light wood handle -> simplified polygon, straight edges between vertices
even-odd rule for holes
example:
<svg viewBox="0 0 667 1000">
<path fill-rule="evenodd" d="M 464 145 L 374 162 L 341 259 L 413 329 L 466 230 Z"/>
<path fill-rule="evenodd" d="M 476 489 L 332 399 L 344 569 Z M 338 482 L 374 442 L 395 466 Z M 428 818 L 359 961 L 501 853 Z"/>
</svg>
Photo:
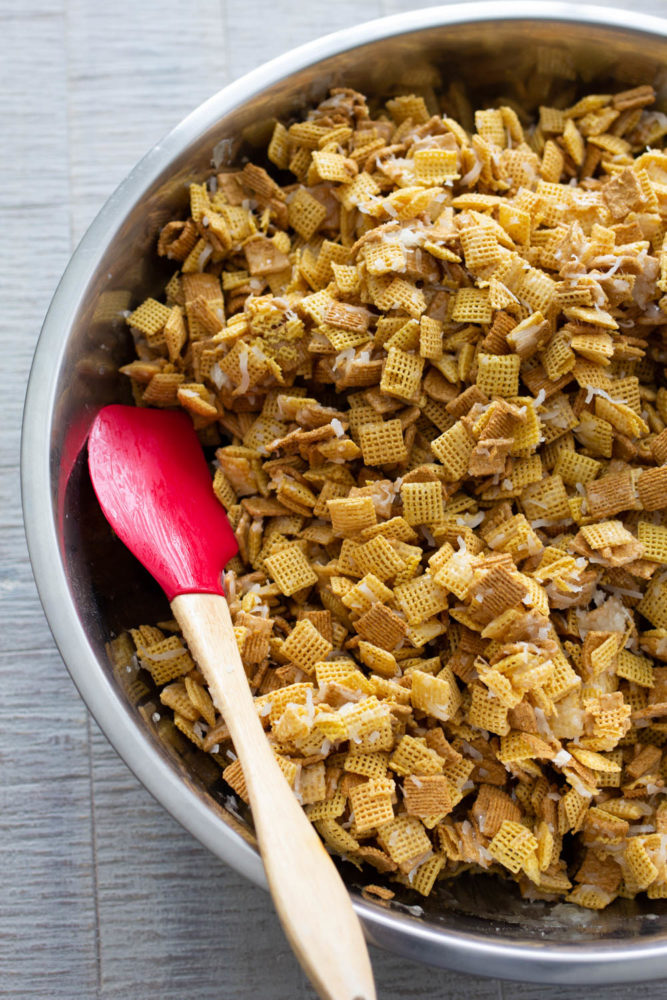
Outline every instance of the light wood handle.
<svg viewBox="0 0 667 1000">
<path fill-rule="evenodd" d="M 227 603 L 223 596 L 191 594 L 178 596 L 170 604 L 190 649 L 206 679 L 215 705 L 224 717 L 245 776 L 255 828 L 271 892 L 282 926 L 299 962 L 322 1000 L 376 1000 L 372 971 L 361 927 L 341 878 L 282 773 L 269 744 L 256 711 L 237 645 Z"/>
</svg>

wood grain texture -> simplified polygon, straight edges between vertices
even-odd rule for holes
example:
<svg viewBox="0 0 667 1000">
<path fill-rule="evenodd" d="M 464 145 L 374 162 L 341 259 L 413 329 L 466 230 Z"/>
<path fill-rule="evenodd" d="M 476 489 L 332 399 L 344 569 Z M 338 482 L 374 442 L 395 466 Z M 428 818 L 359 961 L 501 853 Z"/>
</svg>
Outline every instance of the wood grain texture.
<svg viewBox="0 0 667 1000">
<path fill-rule="evenodd" d="M 2 690 L 0 701 L 0 996 L 18 1000 L 246 1000 L 312 1000 L 314 995 L 291 953 L 266 894 L 223 865 L 188 835 L 142 788 L 90 720 L 60 660 L 43 617 L 29 569 L 19 510 L 18 447 L 25 382 L 42 318 L 71 251 L 92 218 L 138 158 L 187 112 L 225 83 L 287 49 L 329 31 L 387 14 L 433 5 L 424 0 L 311 0 L 302 6 L 290 0 L 108 0 L 21 0 L 21 4 L 0 3 L 0 211 L 4 234 L 0 247 L 0 331 L 3 373 L 3 418 L 0 422 L 0 643 Z M 503 983 L 424 967 L 373 949 L 372 957 L 380 1000 L 494 1000 L 583 1000 L 590 997 L 629 1000 L 635 989 L 623 985 L 599 991 Z M 644 1000 L 663 998 L 666 982 L 641 985 Z M 642 11 L 667 14 L 666 0 L 641 0 Z"/>
<path fill-rule="evenodd" d="M 170 605 L 195 660 L 204 675 L 214 703 L 227 724 L 244 776 L 257 835 L 275 907 L 294 953 L 322 1000 L 375 1000 L 374 984 L 365 941 L 348 893 L 330 857 L 286 782 L 259 720 L 241 660 L 226 599 L 222 595 L 193 593 L 178 595 Z"/>
</svg>

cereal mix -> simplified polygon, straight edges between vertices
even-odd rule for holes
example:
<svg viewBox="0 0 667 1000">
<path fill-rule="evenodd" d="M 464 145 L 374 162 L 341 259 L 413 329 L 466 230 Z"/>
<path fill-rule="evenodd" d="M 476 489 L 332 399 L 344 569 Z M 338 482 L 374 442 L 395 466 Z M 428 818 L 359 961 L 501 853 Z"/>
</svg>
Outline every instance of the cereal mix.
<svg viewBox="0 0 667 1000">
<path fill-rule="evenodd" d="M 296 795 L 328 848 L 364 870 L 370 896 L 391 898 L 383 876 L 428 896 L 436 882 L 466 871 L 501 873 L 529 896 L 601 909 L 617 897 L 667 898 L 667 485 L 667 238 L 667 119 L 652 109 L 654 89 L 642 86 L 542 108 L 532 118 L 512 102 L 472 112 L 455 88 L 439 102 L 409 93 L 372 106 L 355 90 L 335 89 L 301 120 L 276 123 L 264 159 L 217 171 L 191 187 L 188 214 L 163 226 L 156 249 L 174 270 L 162 296 L 143 301 L 128 317 L 138 357 L 125 367 L 137 405 L 186 409 L 213 463 L 213 488 L 235 531 L 239 549 L 223 575 L 237 640 L 266 734 Z M 148 696 L 147 671 L 159 689 L 161 719 L 207 755 L 228 787 L 244 799 L 246 785 L 224 724 L 174 622 L 134 629 L 111 643 L 111 653 L 133 701 Z"/>
</svg>

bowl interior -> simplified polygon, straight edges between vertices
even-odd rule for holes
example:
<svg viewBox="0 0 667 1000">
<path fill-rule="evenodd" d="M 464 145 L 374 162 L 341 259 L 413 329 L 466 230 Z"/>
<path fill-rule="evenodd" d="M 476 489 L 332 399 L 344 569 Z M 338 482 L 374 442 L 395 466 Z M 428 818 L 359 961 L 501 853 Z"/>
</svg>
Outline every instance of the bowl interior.
<svg viewBox="0 0 667 1000">
<path fill-rule="evenodd" d="M 654 83 L 662 107 L 667 96 L 667 40 L 654 33 L 598 23 L 596 14 L 583 24 L 571 19 L 491 18 L 432 27 L 433 11 L 427 25 L 397 34 L 364 44 L 363 32 L 347 51 L 308 63 L 267 84 L 254 76 L 250 91 L 205 105 L 195 132 L 180 125 L 164 145 L 174 152 L 168 163 L 155 152 L 133 173 L 133 203 L 121 200 L 122 211 L 114 211 L 113 201 L 105 210 L 105 224 L 86 263 L 85 279 L 73 300 L 69 317 L 49 317 L 50 325 L 60 324 L 60 354 L 53 362 L 51 410 L 43 415 L 50 444 L 52 518 L 71 601 L 86 636 L 85 664 L 70 662 L 70 670 L 96 671 L 111 688 L 108 695 L 118 701 L 169 770 L 178 774 L 184 791 L 197 797 L 231 836 L 253 842 L 247 815 L 220 780 L 217 766 L 151 718 L 158 707 L 154 692 L 142 693 L 136 704 L 122 677 L 115 677 L 104 648 L 109 638 L 127 627 L 171 617 L 165 597 L 154 582 L 109 531 L 93 497 L 81 448 L 90 421 L 101 404 L 128 400 L 128 388 L 117 367 L 132 357 L 122 313 L 150 294 L 158 294 L 170 273 L 155 255 L 155 238 L 163 222 L 176 216 L 187 204 L 187 183 L 209 169 L 213 148 L 217 163 L 232 164 L 246 154 L 257 159 L 276 118 L 285 119 L 336 85 L 353 86 L 379 98 L 416 90 L 432 103 L 452 88 L 463 88 L 473 108 L 506 101 L 533 111 L 566 92 L 573 102 L 578 95 Z M 587 946 L 594 942 L 626 943 L 629 938 L 656 941 L 667 932 L 667 907 L 659 901 L 618 901 L 601 914 L 521 899 L 514 887 L 495 878 L 469 876 L 442 885 L 426 900 L 406 890 L 384 908 L 384 917 L 395 912 L 396 947 L 407 953 L 411 925 L 518 943 Z M 377 879 L 344 864 L 346 879 L 352 890 Z M 414 956 L 438 963 L 437 949 L 430 946 Z M 379 906 L 365 904 L 364 913 L 383 912 Z M 482 970 L 490 974 L 504 973 L 498 965 Z M 51 625 L 58 639 L 58 624 L 51 615 Z"/>
</svg>

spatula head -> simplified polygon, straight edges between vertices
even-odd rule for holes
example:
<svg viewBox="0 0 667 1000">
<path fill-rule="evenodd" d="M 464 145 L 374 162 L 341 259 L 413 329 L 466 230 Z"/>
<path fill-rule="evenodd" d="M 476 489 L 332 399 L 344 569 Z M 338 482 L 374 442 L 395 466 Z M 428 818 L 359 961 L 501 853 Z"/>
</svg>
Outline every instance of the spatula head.
<svg viewBox="0 0 667 1000">
<path fill-rule="evenodd" d="M 90 474 L 95 492 L 105 516 L 116 533 L 164 589 L 169 600 L 184 593 L 222 593 L 221 571 L 237 550 L 237 543 L 224 510 L 213 492 L 209 468 L 189 417 L 185 413 L 114 405 L 101 409 L 92 425 L 88 445 Z"/>
</svg>

